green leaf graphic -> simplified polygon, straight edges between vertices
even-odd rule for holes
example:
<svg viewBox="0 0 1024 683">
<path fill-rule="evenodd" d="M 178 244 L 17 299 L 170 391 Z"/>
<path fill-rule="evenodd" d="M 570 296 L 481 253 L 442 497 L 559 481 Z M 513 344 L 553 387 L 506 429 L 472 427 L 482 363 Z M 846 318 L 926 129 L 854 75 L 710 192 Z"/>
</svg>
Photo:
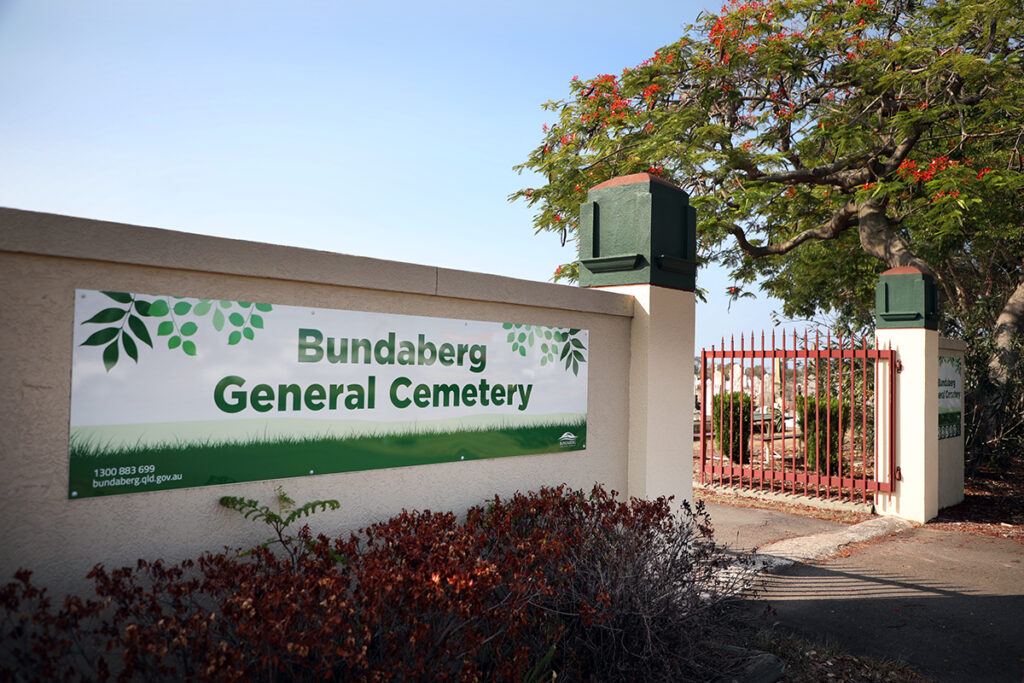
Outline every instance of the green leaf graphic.
<svg viewBox="0 0 1024 683">
<path fill-rule="evenodd" d="M 123 318 L 127 312 L 127 309 L 113 308 L 108 308 L 99 312 L 89 319 L 82 323 L 108 323 L 115 322 Z"/>
<path fill-rule="evenodd" d="M 138 361 L 138 354 L 137 345 L 130 335 L 126 334 L 122 334 L 121 338 L 126 353 L 130 357 L 137 363 Z"/>
<path fill-rule="evenodd" d="M 132 299 L 132 295 L 128 293 L 122 292 L 103 291 L 101 292 L 118 303 L 127 304 L 131 303 Z"/>
<path fill-rule="evenodd" d="M 227 341 L 228 345 L 236 345 L 243 340 L 255 340 L 257 330 L 264 330 L 265 318 L 253 311 L 260 311 L 265 314 L 273 310 L 272 304 L 259 304 L 245 301 L 239 302 L 181 297 L 163 297 L 150 301 L 133 294 L 121 292 L 102 292 L 118 303 L 127 304 L 128 308 L 105 307 L 83 323 L 107 325 L 121 321 L 121 325 L 108 326 L 92 333 L 81 345 L 86 346 L 104 346 L 103 358 L 108 371 L 122 358 L 119 348 L 124 348 L 124 355 L 139 363 L 139 350 L 142 343 L 153 348 L 153 340 L 146 318 L 165 318 L 156 325 L 156 336 L 167 338 L 167 349 L 172 350 L 179 348 L 187 355 L 196 357 L 198 350 L 195 341 L 189 339 L 200 331 L 200 322 L 189 317 L 199 318 L 213 311 L 212 324 L 215 331 L 222 332 L 229 321 L 234 329 L 230 331 Z M 248 314 L 236 311 L 225 315 L 224 310 L 235 305 L 250 310 Z M 174 318 L 166 319 L 173 312 Z"/>
<path fill-rule="evenodd" d="M 108 372 L 116 365 L 119 355 L 118 344 L 116 340 L 105 347 L 102 356 L 105 367 Z"/>
<path fill-rule="evenodd" d="M 102 329 L 94 333 L 82 343 L 82 346 L 100 346 L 110 341 L 116 337 L 120 329 L 114 327 Z"/>
<path fill-rule="evenodd" d="M 558 360 L 566 360 L 565 369 L 569 371 L 576 363 L 576 372 L 578 372 L 578 366 L 586 362 L 585 354 L 586 344 L 574 336 L 583 330 L 573 328 L 567 331 L 557 328 L 520 324 L 503 323 L 501 328 L 512 330 L 507 336 L 506 340 L 511 346 L 511 351 L 525 357 L 541 341 L 538 355 L 542 366 L 555 362 L 558 355 Z"/>
<path fill-rule="evenodd" d="M 166 316 L 170 310 L 167 302 L 163 299 L 152 302 L 148 312 L 148 316 L 153 317 L 159 317 Z"/>
<path fill-rule="evenodd" d="M 131 314 L 128 321 L 128 325 L 130 329 L 140 341 L 146 344 L 152 348 L 153 344 L 149 332 L 141 318 Z"/>
</svg>

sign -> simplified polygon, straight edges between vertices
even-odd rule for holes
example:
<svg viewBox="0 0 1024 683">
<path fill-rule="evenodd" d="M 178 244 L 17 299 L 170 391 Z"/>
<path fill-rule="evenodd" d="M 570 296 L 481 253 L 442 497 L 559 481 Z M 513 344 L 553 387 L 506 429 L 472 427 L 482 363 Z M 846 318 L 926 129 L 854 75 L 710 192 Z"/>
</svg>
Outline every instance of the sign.
<svg viewBox="0 0 1024 683">
<path fill-rule="evenodd" d="M 963 390 L 962 375 L 962 357 L 939 356 L 938 369 L 938 406 L 939 440 L 961 436 L 962 411 L 962 394 Z"/>
<path fill-rule="evenodd" d="M 69 451 L 69 498 L 77 498 L 361 470 L 586 449 L 588 331 L 579 329 L 437 318 L 80 289 L 76 292 Z"/>
</svg>

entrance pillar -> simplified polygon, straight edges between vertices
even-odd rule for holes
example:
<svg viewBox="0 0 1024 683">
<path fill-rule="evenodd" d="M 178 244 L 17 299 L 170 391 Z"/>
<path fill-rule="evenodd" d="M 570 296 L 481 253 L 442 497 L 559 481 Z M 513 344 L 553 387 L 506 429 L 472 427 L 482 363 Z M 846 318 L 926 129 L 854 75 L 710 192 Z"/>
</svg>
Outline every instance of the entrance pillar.
<svg viewBox="0 0 1024 683">
<path fill-rule="evenodd" d="M 889 368 L 890 376 L 884 381 L 896 381 L 896 392 L 892 423 L 887 425 L 880 421 L 880 437 L 886 429 L 895 430 L 894 453 L 880 453 L 875 467 L 884 472 L 888 469 L 887 457 L 894 458 L 897 477 L 893 494 L 879 493 L 876 497 L 876 512 L 922 523 L 934 518 L 941 506 L 953 504 L 954 494 L 940 495 L 940 480 L 951 480 L 951 471 L 940 472 L 940 395 L 939 370 L 940 339 L 938 331 L 938 303 L 936 287 L 931 276 L 914 267 L 906 266 L 889 270 L 881 275 L 876 291 L 876 335 L 878 348 L 891 348 L 896 351 L 896 368 Z M 956 431 L 946 427 L 942 433 L 962 433 L 962 410 L 956 416 Z M 957 401 L 962 393 L 962 377 L 946 393 L 959 392 Z M 959 496 L 962 500 L 962 447 L 960 449 Z M 879 407 L 879 415 L 890 412 Z"/>
<path fill-rule="evenodd" d="M 674 496 L 676 504 L 692 500 L 694 388 L 694 351 L 696 252 L 696 216 L 685 191 L 651 174 L 641 173 L 612 179 L 592 188 L 580 211 L 580 286 L 620 292 L 634 297 L 634 313 L 631 326 L 630 402 L 627 475 L 628 495 L 643 498 Z"/>
</svg>

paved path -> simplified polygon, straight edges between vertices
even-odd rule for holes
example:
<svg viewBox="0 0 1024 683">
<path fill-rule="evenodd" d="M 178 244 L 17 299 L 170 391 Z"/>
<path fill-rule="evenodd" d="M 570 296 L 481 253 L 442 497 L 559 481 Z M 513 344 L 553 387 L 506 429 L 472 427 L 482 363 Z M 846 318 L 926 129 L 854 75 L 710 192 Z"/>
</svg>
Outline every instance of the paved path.
<svg viewBox="0 0 1024 683">
<path fill-rule="evenodd" d="M 711 503 L 706 502 L 705 506 L 711 516 L 715 539 L 718 543 L 727 545 L 737 550 L 749 551 L 779 540 L 845 529 L 848 525 L 773 511 Z"/>
<path fill-rule="evenodd" d="M 760 613 L 766 601 L 777 613 L 767 621 L 815 640 L 829 639 L 851 653 L 904 661 L 925 676 L 940 681 L 968 681 L 973 682 L 1024 681 L 1024 543 L 912 525 L 899 531 L 882 517 L 852 527 L 749 508 L 708 505 L 718 541 L 737 548 L 759 548 L 759 554 L 794 556 L 806 563 L 772 565 L 765 591 L 754 603 Z M 861 540 L 845 547 L 837 542 L 852 536 Z M 826 559 L 814 559 L 818 551 Z M 805 528 L 808 535 L 795 536 Z"/>
</svg>

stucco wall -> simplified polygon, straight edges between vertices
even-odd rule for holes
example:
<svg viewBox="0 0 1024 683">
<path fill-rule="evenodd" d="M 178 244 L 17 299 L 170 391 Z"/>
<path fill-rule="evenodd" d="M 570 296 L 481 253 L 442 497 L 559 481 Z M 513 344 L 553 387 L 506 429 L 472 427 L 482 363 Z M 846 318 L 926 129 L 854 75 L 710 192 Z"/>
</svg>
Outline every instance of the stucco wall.
<svg viewBox="0 0 1024 683">
<path fill-rule="evenodd" d="M 589 487 L 595 482 L 626 492 L 627 464 L 631 296 L 444 269 L 0 208 L 0 468 L 0 513 L 5 521 L 0 532 L 0 581 L 6 581 L 19 566 L 33 569 L 39 581 L 57 591 L 77 590 L 95 562 L 116 567 L 142 557 L 176 560 L 227 545 L 246 545 L 265 540 L 267 531 L 216 505 L 222 494 L 253 496 L 268 501 L 278 483 L 297 501 L 333 497 L 343 504 L 339 511 L 319 514 L 312 519 L 313 530 L 334 533 L 356 528 L 404 509 L 463 509 L 490 496 L 565 482 L 574 487 Z M 71 500 L 67 496 L 69 418 L 74 292 L 75 288 L 143 292 L 449 318 L 578 327 L 589 329 L 588 447 L 583 451 L 463 462 Z"/>
</svg>

